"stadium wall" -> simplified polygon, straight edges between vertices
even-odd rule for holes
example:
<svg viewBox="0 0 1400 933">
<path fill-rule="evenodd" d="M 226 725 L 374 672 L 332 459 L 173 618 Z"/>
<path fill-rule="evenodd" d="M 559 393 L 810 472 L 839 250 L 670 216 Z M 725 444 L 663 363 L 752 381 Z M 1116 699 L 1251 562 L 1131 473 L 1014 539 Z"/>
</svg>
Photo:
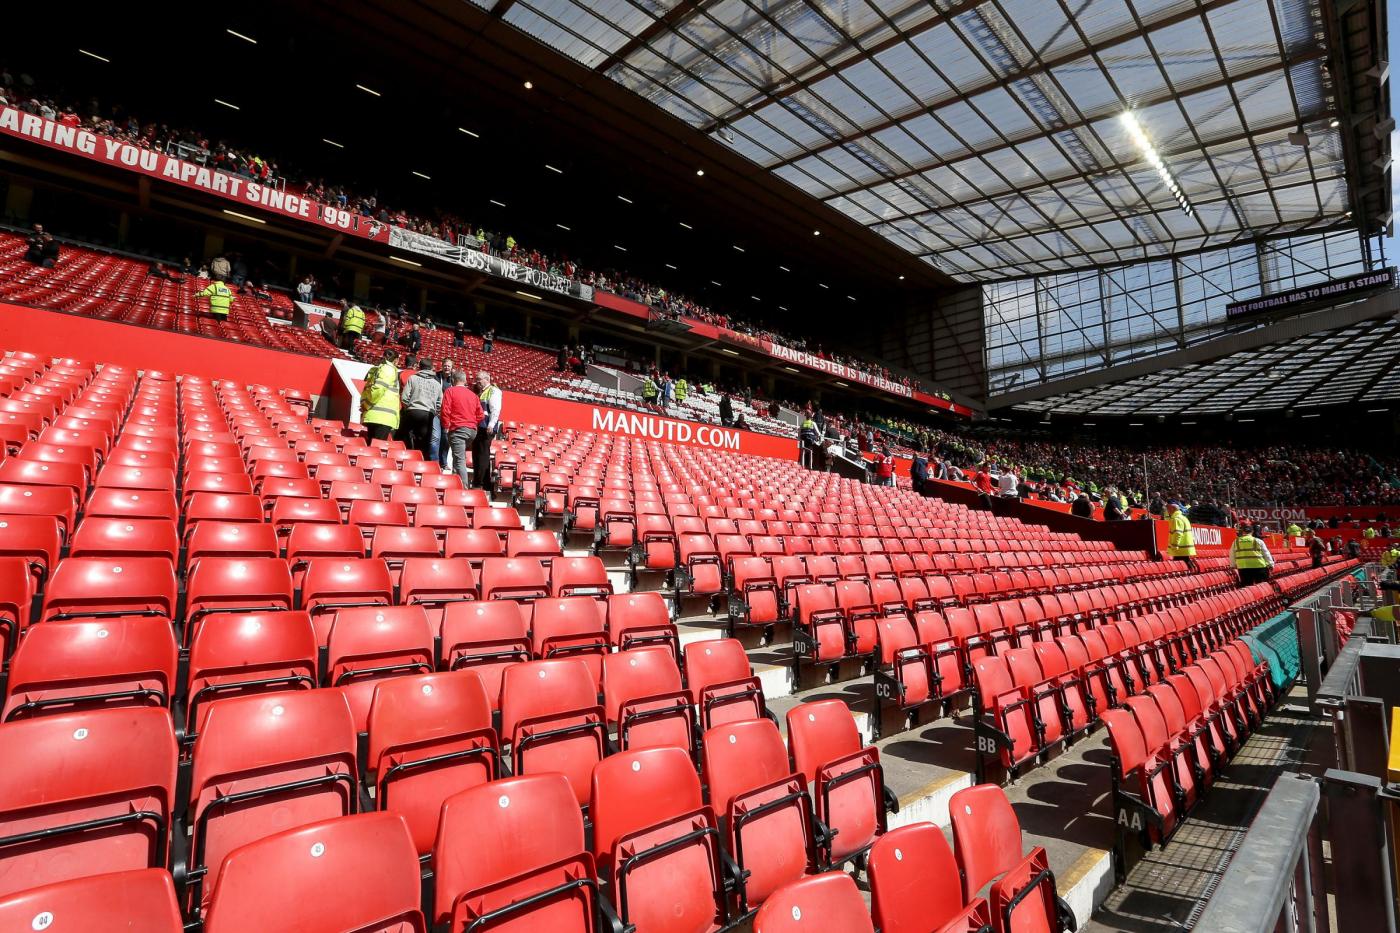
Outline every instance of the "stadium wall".
<svg viewBox="0 0 1400 933">
<path fill-rule="evenodd" d="M 0 302 L 0 347 L 21 349 L 55 357 L 70 357 L 145 370 L 159 370 L 243 383 L 298 389 L 311 395 L 324 395 L 329 387 L 333 363 L 326 359 L 199 336 Z"/>
</svg>

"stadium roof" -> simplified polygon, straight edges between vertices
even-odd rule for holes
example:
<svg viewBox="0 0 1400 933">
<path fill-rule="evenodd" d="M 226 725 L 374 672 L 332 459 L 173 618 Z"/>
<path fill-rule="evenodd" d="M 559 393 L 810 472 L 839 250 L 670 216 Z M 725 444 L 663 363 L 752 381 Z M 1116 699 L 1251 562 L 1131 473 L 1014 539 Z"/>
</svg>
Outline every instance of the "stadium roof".
<svg viewBox="0 0 1400 933">
<path fill-rule="evenodd" d="M 479 7 L 632 91 L 960 281 L 994 280 L 1177 253 L 1239 240 L 1351 223 L 1359 159 L 1344 105 L 1368 107 L 1384 120 L 1389 100 L 1364 100 L 1330 70 L 1339 44 L 1362 69 L 1372 64 L 1374 37 L 1338 32 L 1321 0 L 715 0 L 471 0 Z M 1123 115 L 1133 113 L 1140 135 Z"/>
<path fill-rule="evenodd" d="M 1199 363 L 1180 366 L 1110 384 L 1093 386 L 1018 404 L 1013 410 L 1051 415 L 1109 417 L 1218 415 L 1344 405 L 1386 405 L 1400 401 L 1400 321 L 1386 316 L 1284 340 Z"/>
</svg>

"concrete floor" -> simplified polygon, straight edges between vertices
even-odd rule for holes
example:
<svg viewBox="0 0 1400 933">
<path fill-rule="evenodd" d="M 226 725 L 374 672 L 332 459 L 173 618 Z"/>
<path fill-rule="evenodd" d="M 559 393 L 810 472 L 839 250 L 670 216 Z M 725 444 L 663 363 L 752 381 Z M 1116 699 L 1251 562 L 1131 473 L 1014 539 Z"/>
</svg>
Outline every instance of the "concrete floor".
<svg viewBox="0 0 1400 933">
<path fill-rule="evenodd" d="M 1299 688 L 1277 708 L 1261 728 L 1251 736 L 1203 801 L 1167 846 L 1144 855 L 1130 853 L 1131 866 L 1126 883 L 1112 891 L 1088 924 L 1081 928 L 1087 933 L 1172 933 L 1193 930 L 1194 921 L 1218 882 L 1248 826 L 1277 777 L 1285 771 L 1303 769 L 1318 721 L 1308 713 L 1306 694 Z"/>
</svg>

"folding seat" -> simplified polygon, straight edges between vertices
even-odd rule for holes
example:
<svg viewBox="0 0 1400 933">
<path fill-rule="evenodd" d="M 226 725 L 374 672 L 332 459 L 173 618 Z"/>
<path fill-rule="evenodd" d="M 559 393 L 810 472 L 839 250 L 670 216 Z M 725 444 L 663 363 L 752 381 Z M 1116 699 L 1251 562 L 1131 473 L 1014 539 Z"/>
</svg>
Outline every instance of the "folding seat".
<svg viewBox="0 0 1400 933">
<path fill-rule="evenodd" d="M 736 640 L 727 638 L 694 642 L 686 645 L 683 652 L 685 680 L 698 713 L 701 732 L 717 725 L 768 715 L 761 682 L 754 674 L 743 646 Z"/>
<path fill-rule="evenodd" d="M 583 595 L 602 597 L 612 594 L 613 588 L 601 558 L 595 557 L 557 557 L 549 563 L 549 580 L 551 596 L 564 597 Z"/>
<path fill-rule="evenodd" d="M 506 533 L 506 555 L 510 557 L 531 557 L 538 560 L 548 568 L 552 560 L 562 556 L 562 551 L 557 538 L 553 532 L 541 530 L 537 531 L 513 530 Z"/>
<path fill-rule="evenodd" d="M 974 681 L 974 739 L 977 755 L 977 777 L 979 783 L 985 780 L 987 758 L 996 758 L 1009 777 L 1014 777 L 1022 766 L 1034 760 L 1043 751 L 1036 713 L 1036 696 L 1027 689 L 1017 685 L 1005 658 L 986 654 L 972 661 Z"/>
<path fill-rule="evenodd" d="M 389 503 L 380 501 L 356 500 L 351 502 L 347 518 L 347 525 L 360 527 L 368 545 L 374 529 L 387 526 L 405 528 L 410 524 L 406 506 L 401 503 Z"/>
<path fill-rule="evenodd" d="M 185 738 L 189 741 L 197 733 L 203 711 L 208 703 L 227 696 L 290 690 L 310 690 L 317 685 L 317 644 L 314 630 L 307 615 L 300 611 L 279 610 L 228 613 L 209 616 L 199 626 L 191 642 L 185 694 L 186 721 Z"/>
<path fill-rule="evenodd" d="M 541 517 L 563 517 L 566 512 L 570 486 L 568 474 L 560 472 L 546 472 L 541 475 L 535 499 L 537 524 Z"/>
<path fill-rule="evenodd" d="M 660 593 L 652 591 L 609 595 L 606 604 L 606 624 L 611 646 L 617 651 L 645 645 L 661 645 L 667 648 L 679 664 L 680 654 L 677 626 L 671 621 L 669 609 Z"/>
<path fill-rule="evenodd" d="M 884 782 L 877 748 L 863 745 L 852 712 L 842 699 L 805 702 L 790 709 L 786 716 L 790 757 L 793 772 L 802 774 L 815 802 L 815 818 L 833 833 L 821 852 L 823 864 L 833 867 L 861 855 L 886 828 L 886 811 L 898 811 L 898 803 Z"/>
<path fill-rule="evenodd" d="M 783 885 L 816 870 L 819 844 L 810 800 L 803 777 L 790 771 L 787 753 L 776 725 L 768 719 L 753 719 L 716 726 L 705 732 L 702 741 L 702 773 L 711 803 L 719 816 L 726 847 L 746 876 L 744 909 L 763 902 Z"/>
<path fill-rule="evenodd" d="M 192 497 L 200 493 L 210 493 L 226 495 L 253 495 L 252 480 L 244 473 L 213 473 L 201 472 L 187 474 L 181 487 L 181 496 L 182 508 L 187 507 Z M 174 489 L 175 485 L 171 476 L 170 485 L 166 486 L 142 485 L 128 485 L 120 488 L 135 488 Z M 112 485 L 102 483 L 98 485 Z"/>
<path fill-rule="evenodd" d="M 0 898 L 0 929 L 78 929 L 94 933 L 179 933 L 184 927 L 170 874 L 161 867 L 105 873 L 44 885 Z"/>
<path fill-rule="evenodd" d="M 339 688 L 349 704 L 358 732 L 366 731 L 370 703 L 379 680 L 407 675 L 432 673 L 435 668 L 434 638 L 423 608 L 410 606 L 370 606 L 337 609 L 333 614 L 325 642 L 327 647 L 324 686 Z"/>
<path fill-rule="evenodd" d="M 208 703 L 194 749 L 189 810 L 175 829 L 177 840 L 189 833 L 189 882 L 187 911 L 192 914 L 207 905 L 226 856 L 243 845 L 284 830 L 357 812 L 356 730 L 346 698 L 337 690 L 311 690 L 231 697 Z"/>
<path fill-rule="evenodd" d="M 439 633 L 445 606 L 449 603 L 477 599 L 479 583 L 469 563 L 463 559 L 441 558 L 435 555 L 418 557 L 410 556 L 403 559 L 400 572 L 399 601 L 405 605 L 421 605 L 426 610 L 432 630 Z"/>
<path fill-rule="evenodd" d="M 472 510 L 471 515 L 473 528 L 493 531 L 504 539 L 510 531 L 524 529 L 520 514 L 512 508 L 496 507 L 482 508 L 478 507 Z"/>
<path fill-rule="evenodd" d="M 481 596 L 482 600 L 505 599 L 531 599 L 548 596 L 550 592 L 544 569 L 538 560 L 530 558 L 488 557 L 483 559 L 480 572 Z"/>
<path fill-rule="evenodd" d="M 512 601 L 453 602 L 444 604 L 440 643 L 440 667 L 449 670 L 471 669 L 481 676 L 494 709 L 499 706 L 504 671 L 510 666 L 530 659 L 532 647 L 523 604 Z"/>
<path fill-rule="evenodd" d="M 276 529 L 279 535 L 289 534 L 291 529 L 297 525 L 312 524 L 322 524 L 339 525 L 342 521 L 342 514 L 335 502 L 323 499 L 299 499 L 279 498 L 273 502 L 268 518 Z"/>
<path fill-rule="evenodd" d="M 1092 728 L 1096 720 L 1097 703 L 1086 680 L 1069 661 L 1062 646 L 1054 641 L 1037 641 L 1032 647 L 1042 675 L 1059 692 L 1059 705 L 1067 734 L 1072 736 Z"/>
<path fill-rule="evenodd" d="M 628 554 L 628 563 L 632 569 L 634 582 L 638 571 L 672 571 L 676 565 L 676 537 L 670 518 L 663 514 L 638 514 L 636 529 L 636 541 Z"/>
<path fill-rule="evenodd" d="M 46 432 L 41 439 L 25 444 L 14 452 L 26 461 L 66 465 L 77 465 L 83 467 L 85 487 L 91 484 L 93 475 L 99 469 L 102 453 L 94 446 L 63 443 L 46 443 L 43 438 L 50 433 Z"/>
<path fill-rule="evenodd" d="M 78 500 L 72 490 L 61 487 L 24 486 L 0 483 L 0 515 L 51 516 L 58 522 L 60 532 L 65 540 L 71 536 L 75 523 Z"/>
<path fill-rule="evenodd" d="M 697 533 L 684 533 L 679 535 L 678 550 L 678 566 L 676 576 L 676 588 L 678 592 L 689 595 L 714 597 L 723 592 L 724 573 L 719 553 L 709 535 Z"/>
<path fill-rule="evenodd" d="M 84 519 L 73 538 L 70 551 L 73 557 L 160 557 L 174 563 L 179 553 L 179 541 L 174 523 L 163 519 L 93 517 Z"/>
<path fill-rule="evenodd" d="M 555 658 L 514 664 L 504 670 L 501 692 L 501 739 L 509 745 L 512 774 L 526 774 L 555 771 L 565 775 L 579 807 L 587 803 L 592 768 L 608 751 L 605 712 L 597 701 L 597 680 L 583 661 L 576 658 Z"/>
<path fill-rule="evenodd" d="M 753 625 L 771 627 L 781 618 L 781 602 L 777 583 L 767 559 L 760 557 L 751 556 L 737 558 L 732 565 L 732 585 L 728 601 L 728 612 L 731 634 L 735 625 Z"/>
<path fill-rule="evenodd" d="M 955 855 L 962 873 L 964 903 L 971 903 L 977 893 L 991 883 L 986 897 L 996 933 L 1054 933 L 1077 928 L 1072 913 L 1059 897 L 1044 848 L 1037 846 L 1024 855 L 1021 830 L 1015 813 L 1000 786 L 981 784 L 954 793 L 949 804 Z"/>
<path fill-rule="evenodd" d="M 1101 710 L 1117 705 L 1135 692 L 1135 679 L 1132 665 L 1114 653 L 1110 648 L 1104 632 L 1092 629 L 1081 632 L 1078 638 L 1084 645 L 1091 663 L 1086 668 L 1086 675 L 1101 684 L 1102 698 L 1106 703 L 1097 707 Z"/>
<path fill-rule="evenodd" d="M 872 920 L 881 933 L 980 933 L 991 929 L 991 917 L 987 903 L 980 897 L 966 899 L 961 888 L 958 865 L 941 829 L 931 823 L 919 822 L 891 830 L 876 840 L 870 851 L 868 867 Z"/>
<path fill-rule="evenodd" d="M 832 586 L 824 584 L 803 584 L 794 590 L 793 619 L 794 658 L 802 658 L 811 662 L 831 665 L 848 655 L 849 641 L 845 613 L 836 605 L 836 594 Z"/>
<path fill-rule="evenodd" d="M 290 610 L 293 605 L 293 580 L 285 561 L 274 557 L 221 557 L 209 556 L 201 559 L 192 566 L 188 575 L 186 589 L 186 619 L 184 634 L 186 644 L 190 641 L 206 617 L 212 613 Z"/>
<path fill-rule="evenodd" d="M 714 931 L 729 920 L 728 893 L 739 885 L 726 869 L 713 811 L 703 803 L 699 779 L 689 756 L 677 747 L 654 747 L 622 752 L 600 761 L 592 773 L 589 814 L 593 824 L 593 853 L 600 877 L 608 879 L 621 922 L 639 933 L 664 933 L 668 931 Z"/>
<path fill-rule="evenodd" d="M 48 576 L 51 570 L 58 562 L 64 539 L 60 521 L 56 516 L 35 514 L 0 514 L 0 559 L 17 558 L 22 561 L 37 588 Z"/>
<path fill-rule="evenodd" d="M 71 557 L 61 561 L 48 582 L 42 619 L 46 621 L 85 618 L 155 615 L 170 621 L 175 617 L 177 585 L 171 563 L 163 558 L 140 557 L 119 558 Z"/>
<path fill-rule="evenodd" d="M 1127 872 L 1127 839 L 1136 834 L 1145 849 L 1165 842 L 1174 832 L 1188 805 L 1188 794 L 1178 781 L 1186 765 L 1170 748 L 1150 741 L 1143 729 L 1144 721 L 1161 727 L 1163 735 L 1152 737 L 1165 739 L 1165 728 L 1153 702 L 1148 697 L 1135 697 L 1128 700 L 1137 708 L 1108 710 L 1101 715 L 1109 733 L 1115 826 L 1115 875 L 1121 879 Z M 1142 709 L 1146 716 L 1140 720 L 1136 709 Z M 1155 707 L 1149 714 L 1144 704 Z"/>
<path fill-rule="evenodd" d="M 420 860 L 431 856 L 442 802 L 456 792 L 496 779 L 499 771 L 499 744 L 492 722 L 492 703 L 480 676 L 473 671 L 386 678 L 376 684 L 368 714 L 368 738 L 365 782 L 375 788 L 376 808 L 400 814 L 406 821 Z"/>
<path fill-rule="evenodd" d="M 585 848 L 584 823 L 577 803 L 566 779 L 557 774 L 532 774 L 507 778 L 463 790 L 444 801 L 434 853 L 434 923 L 454 933 L 487 929 L 504 933 L 555 930 L 565 933 L 594 933 L 601 928 L 594 861 Z"/>
<path fill-rule="evenodd" d="M 255 484 L 254 493 L 262 499 L 265 508 L 269 508 L 272 502 L 279 497 L 316 499 L 322 497 L 322 488 L 318 482 L 303 475 L 299 477 L 279 474 L 275 476 L 267 477 Z M 294 469 L 293 464 L 277 464 L 276 468 L 284 472 Z M 304 466 L 296 464 L 301 470 L 304 475 L 305 470 Z"/>
<path fill-rule="evenodd" d="M 753 933 L 873 933 L 872 921 L 860 892 L 850 876 L 842 872 L 828 872 L 786 884 L 775 892 L 755 914 L 752 925 Z"/>
<path fill-rule="evenodd" d="M 0 758 L 10 766 L 0 769 L 0 899 L 34 887 L 109 872 L 164 867 L 167 863 L 178 754 L 169 713 L 161 708 L 84 710 L 14 722 L 0 728 Z"/>
<path fill-rule="evenodd" d="M 59 714 L 82 709 L 142 706 L 168 707 L 174 694 L 178 651 L 168 620 L 153 616 L 117 619 L 50 622 L 32 628 L 13 653 L 6 690 L 2 721 Z"/>
<path fill-rule="evenodd" d="M 603 615 L 603 606 L 597 600 L 587 597 L 537 598 L 531 606 L 533 613 L 531 624 L 533 656 L 538 659 L 565 657 L 577 657 L 586 663 L 596 683 L 601 676 L 602 658 L 610 651 Z"/>
<path fill-rule="evenodd" d="M 368 558 L 316 557 L 309 560 L 299 593 L 299 608 L 308 612 L 318 629 L 318 638 L 323 645 L 330 615 L 342 609 L 360 606 L 389 605 L 393 603 L 393 584 L 384 560 Z"/>
<path fill-rule="evenodd" d="M 389 569 L 391 578 L 397 587 L 400 583 L 402 568 L 407 560 L 413 558 L 436 558 L 441 554 L 438 540 L 431 529 L 386 525 L 373 528 L 370 544 L 370 557 L 384 560 Z"/>
<path fill-rule="evenodd" d="M 461 479 L 455 474 L 426 472 L 419 475 L 419 485 L 439 492 L 445 504 L 466 505 L 478 500 L 472 496 L 453 496 L 454 492 L 459 494 L 464 492 Z M 467 493 L 479 493 L 484 497 L 484 492 L 480 490 L 466 490 Z"/>
<path fill-rule="evenodd" d="M 0 463 L 0 483 L 16 486 L 41 487 L 55 487 L 67 489 L 77 498 L 85 497 L 88 484 L 86 466 L 74 463 L 51 463 L 13 458 Z"/>
<path fill-rule="evenodd" d="M 808 574 L 814 583 L 830 584 L 842 578 L 834 556 L 819 554 L 814 554 L 808 556 L 804 559 Z"/>
</svg>

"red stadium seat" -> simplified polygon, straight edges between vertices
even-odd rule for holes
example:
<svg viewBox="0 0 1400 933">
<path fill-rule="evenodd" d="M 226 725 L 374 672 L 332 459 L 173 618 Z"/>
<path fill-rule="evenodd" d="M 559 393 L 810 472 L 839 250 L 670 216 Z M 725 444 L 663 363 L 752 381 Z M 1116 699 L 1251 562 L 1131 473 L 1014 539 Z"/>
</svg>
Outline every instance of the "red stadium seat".
<svg viewBox="0 0 1400 933">
<path fill-rule="evenodd" d="M 843 700 L 831 699 L 803 703 L 789 710 L 786 717 L 792 771 L 803 775 L 815 801 L 817 819 L 836 833 L 824 857 L 828 864 L 840 864 L 864 852 L 886 828 L 886 810 L 898 810 L 897 801 L 884 785 L 878 750 L 873 746 L 864 747 L 851 711 Z"/>
<path fill-rule="evenodd" d="M 622 750 L 663 746 L 678 747 L 691 754 L 695 744 L 695 724 L 689 693 L 682 689 L 681 676 L 672 652 L 665 647 L 652 645 L 605 655 L 602 660 L 602 690 L 608 723 L 616 732 L 619 746 Z"/>
<path fill-rule="evenodd" d="M 787 884 L 775 892 L 758 911 L 753 920 L 753 933 L 863 933 L 874 933 L 870 917 L 860 893 L 850 875 L 838 872 L 830 872 Z"/>
<path fill-rule="evenodd" d="M 606 755 L 607 741 L 604 711 L 597 703 L 597 681 L 583 661 L 571 657 L 514 664 L 505 669 L 501 689 L 501 739 L 509 743 L 513 774 L 531 774 L 554 770 L 566 776 L 580 806 L 587 803 L 592 767 Z"/>
<path fill-rule="evenodd" d="M 103 873 L 165 866 L 175 794 L 177 749 L 168 711 L 160 709 L 115 709 L 82 711 L 11 723 L 0 729 L 0 759 L 9 764 L 0 770 L 0 898 L 41 885 Z"/>
<path fill-rule="evenodd" d="M 422 607 L 402 606 L 359 606 L 334 610 L 328 632 L 324 685 L 339 688 L 350 706 L 358 732 L 366 732 L 369 709 L 375 688 L 381 679 L 412 674 L 432 673 L 435 666 L 434 639 Z"/>
<path fill-rule="evenodd" d="M 941 829 L 927 822 L 904 826 L 886 833 L 872 846 L 868 870 L 871 896 L 871 913 L 876 927 L 883 933 L 979 933 L 992 928 L 987 903 L 980 898 L 965 900 L 960 881 L 959 867 Z"/>
<path fill-rule="evenodd" d="M 738 641 L 730 638 L 696 642 L 686 645 L 684 651 L 685 679 L 699 717 L 699 725 L 702 732 L 717 725 L 761 717 L 767 714 L 761 682 L 754 675 L 744 648 Z"/>
<path fill-rule="evenodd" d="M 60 562 L 47 586 L 43 616 L 44 621 L 96 617 L 111 617 L 127 615 L 157 615 L 171 621 L 175 615 L 177 587 L 171 562 L 162 558 L 140 557 L 127 558 L 71 557 Z"/>
<path fill-rule="evenodd" d="M 178 651 L 169 622 L 156 616 L 140 616 L 117 619 L 50 622 L 31 628 L 13 655 L 7 685 L 2 721 L 59 714 L 76 710 L 139 706 L 168 707 L 174 694 Z"/>
<path fill-rule="evenodd" d="M 981 784 L 954 793 L 949 804 L 955 854 L 963 875 L 963 896 L 965 903 L 971 903 L 977 892 L 991 884 L 987 899 L 997 933 L 1057 933 L 1062 929 L 1074 929 L 1073 920 L 1059 900 L 1044 849 L 1037 846 L 1024 855 L 1019 822 L 1001 787 Z"/>
<path fill-rule="evenodd" d="M 376 808 L 400 814 L 406 821 L 419 857 L 426 858 L 432 851 L 443 801 L 456 792 L 497 778 L 499 771 L 498 739 L 492 724 L 492 705 L 479 674 L 469 671 L 389 678 L 376 684 L 368 716 L 368 753 L 365 780 L 374 787 Z"/>
<path fill-rule="evenodd" d="M 530 660 L 532 647 L 522 604 L 512 601 L 474 602 L 450 602 L 444 606 L 440 642 L 440 667 L 452 670 L 472 669 L 481 676 L 493 708 L 499 708 L 503 672 L 514 663 Z"/>
<path fill-rule="evenodd" d="M 189 886 L 188 911 L 206 907 L 226 856 L 241 846 L 290 828 L 355 812 L 357 801 L 356 736 L 350 710 L 339 690 L 314 690 L 231 697 L 210 703 L 194 747 L 189 819 L 192 881 Z"/>
<path fill-rule="evenodd" d="M 787 753 L 777 727 L 768 719 L 755 719 L 718 725 L 705 733 L 702 742 L 702 771 L 711 804 L 719 815 L 727 849 L 747 875 L 744 893 L 748 907 L 760 904 L 782 886 L 816 869 L 818 857 L 812 808 L 802 776 L 790 772 Z"/>
<path fill-rule="evenodd" d="M 254 930 L 341 930 L 359 933 L 423 933 L 425 927 L 421 912 L 419 872 L 412 843 L 403 820 L 392 814 L 371 813 L 330 819 L 292 829 L 254 841 L 231 852 L 225 859 L 204 927 L 207 933 L 243 933 Z"/>
<path fill-rule="evenodd" d="M 0 898 L 0 930 L 82 930 L 86 933 L 182 933 L 183 921 L 170 874 L 161 867 L 98 874 L 36 887 Z"/>
<path fill-rule="evenodd" d="M 279 610 L 221 613 L 208 616 L 198 627 L 191 641 L 185 704 L 187 711 L 186 740 L 196 735 L 206 704 L 224 697 L 289 690 L 308 690 L 317 687 L 318 648 L 314 629 L 306 612 Z"/>
<path fill-rule="evenodd" d="M 728 921 L 728 890 L 738 885 L 726 870 L 713 810 L 703 803 L 699 779 L 689 756 L 682 749 L 661 747 L 622 752 L 604 759 L 593 770 L 589 809 L 593 825 L 593 853 L 600 875 L 610 879 L 613 898 L 623 924 L 635 924 L 637 931 L 686 931 L 719 929 Z"/>
<path fill-rule="evenodd" d="M 598 897 L 592 856 L 585 851 L 584 825 L 575 797 L 563 775 L 532 774 L 503 779 L 458 792 L 444 803 L 434 853 L 434 922 L 456 933 L 484 929 L 514 933 L 549 930 L 561 933 L 594 933 L 598 928 Z"/>
</svg>

